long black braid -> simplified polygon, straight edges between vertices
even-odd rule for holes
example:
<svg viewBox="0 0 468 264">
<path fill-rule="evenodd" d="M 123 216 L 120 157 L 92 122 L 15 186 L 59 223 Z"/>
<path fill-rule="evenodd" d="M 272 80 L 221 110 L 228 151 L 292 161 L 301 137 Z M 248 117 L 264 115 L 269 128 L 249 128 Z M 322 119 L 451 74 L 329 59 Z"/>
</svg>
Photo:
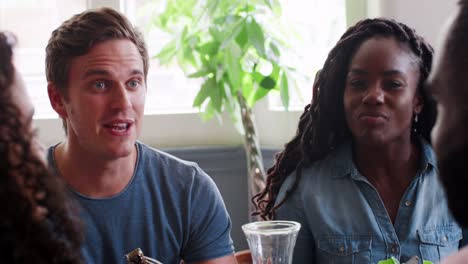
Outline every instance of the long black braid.
<svg viewBox="0 0 468 264">
<path fill-rule="evenodd" d="M 401 42 L 407 44 L 414 55 L 418 58 L 420 67 L 420 80 L 417 88 L 424 102 L 424 107 L 418 117 L 419 121 L 413 125 L 418 134 L 430 142 L 430 132 L 434 124 L 436 116 L 436 109 L 435 104 L 423 87 L 431 69 L 433 52 L 432 47 L 421 37 L 416 34 L 414 30 L 403 24 L 389 19 L 377 18 L 379 19 L 366 19 L 349 28 L 342 36 L 335 46 L 329 53 L 321 71 L 317 73 L 313 86 L 312 101 L 305 108 L 301 116 L 296 134 L 291 141 L 285 145 L 285 149 L 276 155 L 276 162 L 267 172 L 266 186 L 264 190 L 253 197 L 252 202 L 256 205 L 257 213 L 264 219 L 273 219 L 277 208 L 282 205 L 292 192 L 296 189 L 302 175 L 301 171 L 305 164 L 309 164 L 323 158 L 331 151 L 350 138 L 351 134 L 347 125 L 345 117 L 343 99 L 346 78 L 350 62 L 355 52 L 364 41 L 377 36 L 394 37 Z M 297 176 L 293 185 L 282 201 L 276 204 L 276 199 L 281 186 L 287 177 L 295 171 Z"/>
</svg>

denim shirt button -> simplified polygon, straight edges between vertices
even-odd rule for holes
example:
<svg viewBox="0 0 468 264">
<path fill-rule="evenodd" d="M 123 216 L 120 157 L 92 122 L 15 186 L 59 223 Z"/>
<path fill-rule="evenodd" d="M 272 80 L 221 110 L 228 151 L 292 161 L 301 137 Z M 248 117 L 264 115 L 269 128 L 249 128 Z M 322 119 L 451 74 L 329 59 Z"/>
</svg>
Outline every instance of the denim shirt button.
<svg viewBox="0 0 468 264">
<path fill-rule="evenodd" d="M 391 248 L 391 252 L 394 253 L 398 252 L 397 251 L 397 250 L 396 246 L 392 246 Z"/>
<path fill-rule="evenodd" d="M 339 249 L 340 252 L 344 252 L 345 250 L 343 246 L 342 245 Z"/>
<path fill-rule="evenodd" d="M 411 201 L 407 200 L 406 202 L 405 200 L 405 206 L 409 207 L 411 205 Z"/>
</svg>

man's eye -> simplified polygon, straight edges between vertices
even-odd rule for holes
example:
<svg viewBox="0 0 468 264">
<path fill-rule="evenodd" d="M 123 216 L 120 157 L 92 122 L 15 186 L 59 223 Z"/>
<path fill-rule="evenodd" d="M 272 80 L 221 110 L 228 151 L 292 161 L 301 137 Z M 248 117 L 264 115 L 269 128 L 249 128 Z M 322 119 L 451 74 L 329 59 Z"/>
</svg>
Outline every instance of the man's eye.
<svg viewBox="0 0 468 264">
<path fill-rule="evenodd" d="M 133 80 L 128 82 L 128 86 L 131 88 L 137 88 L 140 84 L 140 82 L 136 80 Z"/>
<path fill-rule="evenodd" d="M 103 81 L 99 81 L 94 83 L 94 88 L 97 90 L 105 90 L 103 89 L 107 88 L 107 86 L 105 82 Z"/>
</svg>

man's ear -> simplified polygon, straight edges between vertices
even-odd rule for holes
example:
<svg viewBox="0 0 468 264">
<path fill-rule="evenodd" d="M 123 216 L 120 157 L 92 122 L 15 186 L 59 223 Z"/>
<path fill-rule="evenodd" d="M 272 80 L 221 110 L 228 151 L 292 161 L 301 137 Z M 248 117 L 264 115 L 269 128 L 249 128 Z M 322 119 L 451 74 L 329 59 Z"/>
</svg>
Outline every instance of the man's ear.
<svg viewBox="0 0 468 264">
<path fill-rule="evenodd" d="M 48 84 L 48 95 L 50 103 L 52 107 L 61 118 L 65 118 L 67 117 L 67 113 L 65 109 L 63 101 L 64 99 L 58 90 L 55 84 L 50 82 Z"/>
</svg>

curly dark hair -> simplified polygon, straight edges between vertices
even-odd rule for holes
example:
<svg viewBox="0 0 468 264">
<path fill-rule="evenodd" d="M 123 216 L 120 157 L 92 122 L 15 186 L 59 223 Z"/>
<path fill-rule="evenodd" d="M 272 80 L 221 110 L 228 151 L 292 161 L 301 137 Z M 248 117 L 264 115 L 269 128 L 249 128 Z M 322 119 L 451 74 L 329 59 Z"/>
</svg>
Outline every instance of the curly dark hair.
<svg viewBox="0 0 468 264">
<path fill-rule="evenodd" d="M 424 39 L 416 34 L 414 30 L 403 24 L 390 19 L 378 18 L 363 20 L 351 27 L 344 33 L 335 46 L 329 53 L 321 71 L 316 74 L 313 89 L 312 102 L 306 106 L 300 118 L 297 132 L 293 139 L 286 144 L 284 150 L 275 155 L 276 162 L 267 172 L 266 186 L 263 191 L 255 195 L 252 200 L 256 207 L 256 214 L 265 219 L 273 219 L 275 211 L 289 196 L 296 188 L 302 175 L 301 171 L 305 164 L 310 164 L 325 157 L 329 152 L 352 137 L 345 118 L 343 98 L 346 78 L 350 62 L 360 45 L 369 39 L 379 36 L 396 38 L 399 42 L 407 44 L 412 52 L 419 61 L 420 77 L 417 89 L 423 100 L 424 106 L 418 117 L 419 121 L 415 124 L 414 130 L 430 143 L 430 132 L 434 124 L 436 116 L 436 106 L 423 87 L 431 69 L 433 54 L 433 49 Z M 297 175 L 294 185 L 286 194 L 284 199 L 277 204 L 276 199 L 281 186 L 287 177 L 294 171 Z"/>
<path fill-rule="evenodd" d="M 12 102 L 11 89 L 14 82 L 16 72 L 12 62 L 13 53 L 12 48 L 16 39 L 12 34 L 0 31 L 0 155 L 0 201 L 0 258 L 2 263 L 82 263 L 80 251 L 82 239 L 81 228 L 77 213 L 76 207 L 66 195 L 64 186 L 60 179 L 50 174 L 44 162 L 38 155 L 34 145 L 35 136 L 30 124 L 26 124 L 21 117 L 21 110 Z M 34 213 L 38 206 L 46 209 L 48 213 L 39 219 Z"/>
</svg>

